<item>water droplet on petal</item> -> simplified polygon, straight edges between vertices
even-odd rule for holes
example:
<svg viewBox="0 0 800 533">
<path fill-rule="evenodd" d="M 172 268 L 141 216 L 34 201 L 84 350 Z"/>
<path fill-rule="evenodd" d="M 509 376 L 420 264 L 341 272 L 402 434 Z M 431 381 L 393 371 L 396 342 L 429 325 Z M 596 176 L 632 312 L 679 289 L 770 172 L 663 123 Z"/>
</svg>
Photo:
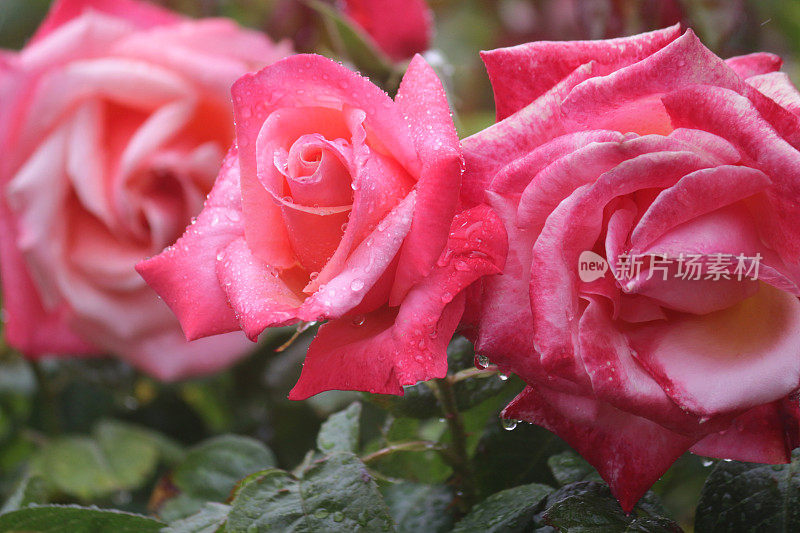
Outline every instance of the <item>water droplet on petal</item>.
<svg viewBox="0 0 800 533">
<path fill-rule="evenodd" d="M 366 321 L 366 317 L 363 315 L 359 315 L 355 317 L 354 317 L 351 323 L 355 326 L 362 326 L 364 325 Z"/>
<path fill-rule="evenodd" d="M 313 281 L 319 276 L 319 272 L 314 271 L 309 274 L 309 278 L 312 282 Z"/>
<path fill-rule="evenodd" d="M 355 279 L 351 282 L 350 287 L 352 291 L 357 292 L 363 289 L 364 287 L 364 282 L 359 279 Z"/>
<path fill-rule="evenodd" d="M 487 368 L 490 364 L 490 361 L 487 356 L 478 354 L 476 354 L 474 358 L 474 366 L 477 368 L 482 370 Z"/>
<path fill-rule="evenodd" d="M 501 419 L 502 428 L 508 431 L 514 430 L 517 426 L 518 425 L 518 421 L 513 419 Z"/>
</svg>

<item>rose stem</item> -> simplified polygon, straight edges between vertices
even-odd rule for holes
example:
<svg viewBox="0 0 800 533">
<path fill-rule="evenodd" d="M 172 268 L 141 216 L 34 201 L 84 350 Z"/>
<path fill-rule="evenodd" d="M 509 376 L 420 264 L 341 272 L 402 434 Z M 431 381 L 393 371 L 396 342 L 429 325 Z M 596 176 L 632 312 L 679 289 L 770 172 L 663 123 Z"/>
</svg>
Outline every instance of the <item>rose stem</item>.
<svg viewBox="0 0 800 533">
<path fill-rule="evenodd" d="M 454 484 L 457 490 L 457 503 L 459 512 L 463 515 L 467 513 L 475 502 L 476 493 L 474 476 L 466 448 L 466 435 L 461 415 L 457 407 L 453 386 L 453 376 L 449 374 L 443 378 L 434 380 L 439 401 L 451 434 L 451 441 L 444 451 L 443 456 L 454 470 Z"/>
</svg>

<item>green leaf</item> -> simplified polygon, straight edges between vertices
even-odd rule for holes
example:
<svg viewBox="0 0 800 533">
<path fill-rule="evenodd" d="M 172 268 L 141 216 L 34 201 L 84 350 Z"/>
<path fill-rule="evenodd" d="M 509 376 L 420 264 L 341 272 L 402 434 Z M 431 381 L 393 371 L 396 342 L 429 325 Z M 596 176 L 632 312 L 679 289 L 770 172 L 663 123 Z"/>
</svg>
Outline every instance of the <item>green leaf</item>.
<svg viewBox="0 0 800 533">
<path fill-rule="evenodd" d="M 494 418 L 478 443 L 473 459 L 473 467 L 481 492 L 486 496 L 504 489 L 530 483 L 540 483 L 555 486 L 556 482 L 546 460 L 552 455 L 563 451 L 569 447 L 564 442 L 552 433 L 538 426 L 520 422 L 512 431 L 505 430 L 498 419 Z"/>
<path fill-rule="evenodd" d="M 264 471 L 260 478 L 251 481 L 241 488 L 233 503 L 225 530 L 231 533 L 243 532 L 278 531 L 307 532 L 325 531 L 329 532 L 362 530 L 371 531 L 389 531 L 393 529 L 393 523 L 387 507 L 367 469 L 356 456 L 345 452 L 337 452 L 312 464 L 298 476 L 277 469 Z"/>
<path fill-rule="evenodd" d="M 163 533 L 214 533 L 224 531 L 224 525 L 227 519 L 231 507 L 222 503 L 209 502 L 197 513 L 188 517 L 174 522 L 168 527 L 163 530 Z"/>
<path fill-rule="evenodd" d="M 554 477 L 560 486 L 568 485 L 568 484 L 581 481 L 602 481 L 596 470 L 586 461 L 579 455 L 571 451 L 565 451 L 548 458 L 547 463 Z"/>
<path fill-rule="evenodd" d="M 456 526 L 453 532 L 464 533 L 474 533 L 483 532 L 487 533 L 500 532 L 507 533 L 533 531 L 538 524 L 537 517 L 547 497 L 554 489 L 548 486 L 539 484 L 530 484 L 512 488 L 496 493 L 477 505 Z"/>
<path fill-rule="evenodd" d="M 240 479 L 253 472 L 274 466 L 276 461 L 272 451 L 259 441 L 248 437 L 230 435 L 223 435 L 203 442 L 188 451 L 184 460 L 175 470 L 173 476 L 173 483 L 182 491 L 197 499 L 205 501 L 224 501 Z"/>
<path fill-rule="evenodd" d="M 696 513 L 695 530 L 702 533 L 729 531 L 745 532 L 754 531 L 800 531 L 800 450 L 792 453 L 792 462 L 788 464 L 770 465 L 729 461 L 720 461 L 708 477 L 702 491 Z"/>
<path fill-rule="evenodd" d="M 58 490 L 68 495 L 84 500 L 106 496 L 114 492 L 139 488 L 146 482 L 155 470 L 158 462 L 160 445 L 151 431 L 118 422 L 106 421 L 96 424 L 92 437 L 85 436 L 63 437 L 55 439 L 44 446 L 35 461 L 34 473 L 38 473 Z"/>
<path fill-rule="evenodd" d="M 0 533 L 7 532 L 68 533 L 96 533 L 100 531 L 105 531 L 117 533 L 142 533 L 160 531 L 164 524 L 148 517 L 111 510 L 102 510 L 95 508 L 86 508 L 75 506 L 43 506 L 39 507 L 31 507 L 16 511 L 0 516 Z"/>
<path fill-rule="evenodd" d="M 426 451 L 399 451 L 370 462 L 370 467 L 386 476 L 424 483 L 434 484 L 443 482 L 451 475 L 452 470 L 445 462 L 439 452 L 432 450 Z M 386 441 L 374 441 L 364 448 L 368 452 L 373 452 L 385 446 L 416 440 L 433 441 L 439 441 L 446 432 L 446 424 L 437 420 L 422 421 L 417 419 L 407 418 L 393 419 L 384 436 Z"/>
<path fill-rule="evenodd" d="M 8 513 L 28 506 L 32 504 L 40 504 L 48 502 L 48 494 L 47 485 L 44 479 L 39 476 L 29 475 L 25 475 L 18 483 L 11 495 L 0 510 L 0 514 Z"/>
<path fill-rule="evenodd" d="M 547 502 L 547 508 L 542 517 L 545 523 L 562 531 L 573 533 L 624 533 L 631 532 L 654 533 L 681 533 L 681 529 L 674 521 L 662 515 L 663 511 L 658 504 L 651 501 L 652 493 L 628 515 L 623 511 L 605 483 L 599 482 L 584 481 L 567 485 L 550 496 Z"/>
<path fill-rule="evenodd" d="M 358 448 L 360 424 L 360 419 L 362 408 L 360 402 L 354 402 L 346 409 L 330 416 L 327 421 L 323 423 L 317 437 L 317 448 L 324 453 L 329 453 L 338 451 L 351 452 L 355 453 Z"/>
<path fill-rule="evenodd" d="M 436 533 L 450 531 L 453 523 L 453 517 L 450 510 L 453 499 L 452 490 L 443 484 L 431 485 L 406 482 L 390 485 L 382 490 L 385 499 L 397 526 L 398 533 L 415 533 L 421 531 Z"/>
</svg>

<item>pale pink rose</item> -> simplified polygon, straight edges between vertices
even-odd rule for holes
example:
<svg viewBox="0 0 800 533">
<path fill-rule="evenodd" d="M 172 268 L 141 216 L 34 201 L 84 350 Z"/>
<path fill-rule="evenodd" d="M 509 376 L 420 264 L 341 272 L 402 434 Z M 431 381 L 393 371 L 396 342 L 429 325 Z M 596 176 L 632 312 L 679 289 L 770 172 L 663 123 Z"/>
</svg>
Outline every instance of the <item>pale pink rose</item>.
<svg viewBox="0 0 800 533">
<path fill-rule="evenodd" d="M 237 81 L 233 88 L 238 150 L 232 149 L 202 213 L 178 243 L 136 268 L 176 313 L 189 339 L 241 329 L 254 339 L 267 327 L 327 319 L 308 350 L 300 379 L 289 399 L 302 399 L 330 388 L 401 394 L 402 386 L 444 375 L 447 371 L 446 349 L 464 310 L 464 289 L 481 276 L 499 272 L 505 255 L 505 236 L 499 219 L 484 205 L 461 212 L 459 198 L 463 158 L 443 88 L 432 68 L 418 55 L 412 60 L 394 100 L 368 80 L 329 59 L 313 55 L 295 55 Z"/>
<path fill-rule="evenodd" d="M 6 340 L 27 355 L 116 353 L 139 368 L 166 380 L 217 370 L 245 352 L 244 339 L 233 335 L 190 344 L 183 339 L 177 320 L 134 271 L 135 263 L 177 239 L 192 216 L 200 210 L 233 135 L 230 86 L 239 76 L 291 53 L 288 48 L 224 19 L 190 20 L 143 2 L 128 0 L 59 0 L 24 50 L 0 54 L 0 248 Z"/>
<path fill-rule="evenodd" d="M 519 374 L 530 386 L 506 409 L 504 416 L 532 421 L 558 433 L 598 469 L 627 511 L 677 457 L 687 450 L 709 456 L 770 463 L 788 462 L 791 449 L 799 444 L 797 400 L 790 400 L 800 380 L 800 97 L 771 53 L 722 60 L 703 46 L 692 32 L 672 28 L 622 39 L 590 42 L 536 42 L 483 54 L 494 87 L 499 123 L 463 141 L 466 162 L 465 189 L 474 202 L 488 200 L 505 222 L 510 250 L 504 275 L 486 280 L 477 323 L 477 350 L 503 369 Z M 582 276 L 579 260 L 597 258 L 610 264 L 604 276 L 585 268 Z M 700 281 L 679 271 L 694 254 L 702 267 Z M 645 257 L 639 275 L 624 267 L 626 257 Z M 667 255 L 667 265 L 651 262 L 654 255 Z M 736 271 L 742 256 L 741 280 Z"/>
</svg>

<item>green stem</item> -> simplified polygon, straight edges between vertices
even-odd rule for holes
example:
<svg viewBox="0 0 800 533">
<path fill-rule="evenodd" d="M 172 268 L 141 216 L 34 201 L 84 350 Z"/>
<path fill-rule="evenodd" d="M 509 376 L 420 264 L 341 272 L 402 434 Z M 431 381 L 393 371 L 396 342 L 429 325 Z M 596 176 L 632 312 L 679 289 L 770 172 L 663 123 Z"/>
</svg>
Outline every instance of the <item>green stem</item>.
<svg viewBox="0 0 800 533">
<path fill-rule="evenodd" d="M 454 484 L 457 489 L 457 503 L 459 512 L 463 515 L 467 513 L 474 504 L 477 493 L 475 485 L 475 480 L 466 446 L 466 433 L 461 415 L 458 410 L 453 386 L 454 376 L 448 374 L 445 378 L 434 380 L 438 393 L 438 398 L 451 435 L 451 440 L 442 457 L 449 462 L 454 472 Z"/>
<path fill-rule="evenodd" d="M 376 460 L 399 451 L 421 451 L 438 449 L 437 444 L 429 441 L 410 441 L 391 445 L 366 455 L 362 457 L 362 462 L 367 463 Z"/>
</svg>

